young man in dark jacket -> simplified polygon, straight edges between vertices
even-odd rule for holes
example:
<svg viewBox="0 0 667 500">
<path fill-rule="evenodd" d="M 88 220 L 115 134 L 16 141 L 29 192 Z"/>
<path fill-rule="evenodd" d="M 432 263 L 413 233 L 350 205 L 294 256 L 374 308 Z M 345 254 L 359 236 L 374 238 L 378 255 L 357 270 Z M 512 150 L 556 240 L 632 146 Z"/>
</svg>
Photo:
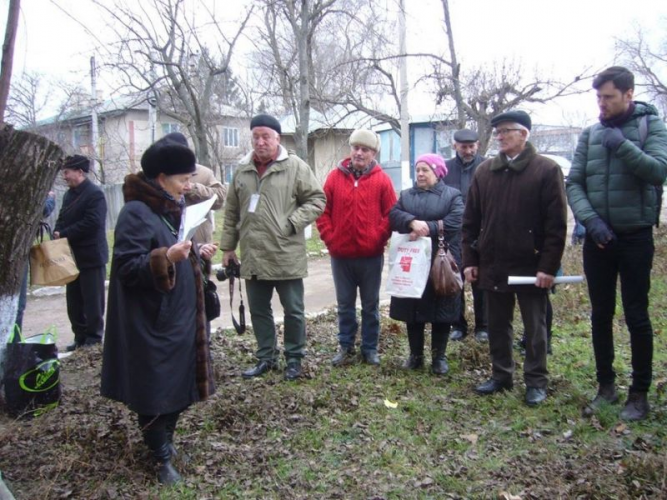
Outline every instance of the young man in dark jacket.
<svg viewBox="0 0 667 500">
<path fill-rule="evenodd" d="M 380 147 L 380 137 L 371 130 L 358 129 L 351 134 L 349 142 L 351 148 L 349 157 L 344 159 L 327 177 L 324 187 L 326 198 L 326 209 L 317 222 L 319 232 L 331 255 L 331 264 L 338 305 L 338 338 L 341 349 L 331 362 L 335 367 L 350 362 L 355 354 L 354 346 L 358 325 L 356 317 L 357 288 L 361 299 L 361 354 L 363 362 L 379 366 L 380 360 L 377 350 L 380 326 L 379 295 L 384 259 L 384 250 L 391 233 L 389 225 L 389 213 L 396 202 L 396 194 L 391 180 L 375 159 Z"/>
<path fill-rule="evenodd" d="M 468 191 L 478 165 L 485 160 L 478 153 L 479 144 L 477 132 L 471 130 L 463 129 L 454 132 L 454 148 L 456 152 L 455 157 L 445 161 L 448 173 L 443 179 L 446 184 L 459 190 L 462 195 L 463 204 L 465 205 Z M 483 293 L 475 283 L 471 284 L 474 308 L 475 338 L 481 342 L 488 341 L 487 322 Z M 456 341 L 461 340 L 468 334 L 468 325 L 465 315 L 465 294 L 462 293 L 461 313 L 459 319 L 453 324 L 449 339 Z"/>
<path fill-rule="evenodd" d="M 650 278 L 654 249 L 652 226 L 658 220 L 657 186 L 662 186 L 667 176 L 667 131 L 655 108 L 648 104 L 633 100 L 634 75 L 624 67 L 609 67 L 594 79 L 601 121 L 584 130 L 580 137 L 567 182 L 568 201 L 576 218 L 587 227 L 583 256 L 592 310 L 592 336 L 599 388 L 597 395 L 583 413 L 593 414 L 602 403 L 616 403 L 619 399 L 615 386 L 613 330 L 613 319 L 615 311 L 617 277 L 620 276 L 622 300 L 625 318 L 630 334 L 632 357 L 632 383 L 621 417 L 625 420 L 643 420 L 650 411 L 647 395 L 652 379 L 653 331 L 648 313 Z"/>
<path fill-rule="evenodd" d="M 108 259 L 108 247 L 106 235 L 106 220 L 107 206 L 103 191 L 86 177 L 91 167 L 89 158 L 79 155 L 66 158 L 62 168 L 63 178 L 70 189 L 65 193 L 54 231 L 54 238 L 67 238 L 70 245 L 80 274 L 76 280 L 66 285 L 66 297 L 68 314 L 76 341 L 66 348 L 69 352 L 79 347 L 95 344 L 101 342 L 104 329 L 105 290 L 106 266 Z"/>
<path fill-rule="evenodd" d="M 466 281 L 475 282 L 485 292 L 489 329 L 489 343 L 493 369 L 491 378 L 476 388 L 478 394 L 487 395 L 513 388 L 514 362 L 512 356 L 513 336 L 512 319 L 516 299 L 521 310 L 527 342 L 526 356 L 524 364 L 525 401 L 530 406 L 542 403 L 547 398 L 547 331 L 546 326 L 547 294 L 552 285 L 564 251 L 567 225 L 565 196 L 561 169 L 555 162 L 538 154 L 528 140 L 531 124 L 530 116 L 522 111 L 511 111 L 496 116 L 491 120 L 500 150 L 499 155 L 482 163 L 478 168 L 469 191 L 463 219 L 463 264 Z M 535 276 L 535 285 L 508 285 L 508 276 Z"/>
</svg>

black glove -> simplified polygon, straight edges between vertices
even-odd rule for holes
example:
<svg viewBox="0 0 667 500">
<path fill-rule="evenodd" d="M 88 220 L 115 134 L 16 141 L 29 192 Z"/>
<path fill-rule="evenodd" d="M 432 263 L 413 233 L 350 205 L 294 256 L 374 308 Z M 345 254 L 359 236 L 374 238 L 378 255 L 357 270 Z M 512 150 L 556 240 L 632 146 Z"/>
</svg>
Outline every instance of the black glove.
<svg viewBox="0 0 667 500">
<path fill-rule="evenodd" d="M 625 141 L 625 137 L 623 136 L 622 132 L 619 128 L 615 127 L 609 127 L 605 128 L 602 134 L 602 145 L 606 148 L 612 151 L 616 151 L 621 144 Z"/>
<path fill-rule="evenodd" d="M 617 239 L 615 235 L 603 220 L 599 217 L 596 217 L 586 222 L 586 228 L 588 233 L 594 242 L 598 245 L 605 246 Z"/>
</svg>

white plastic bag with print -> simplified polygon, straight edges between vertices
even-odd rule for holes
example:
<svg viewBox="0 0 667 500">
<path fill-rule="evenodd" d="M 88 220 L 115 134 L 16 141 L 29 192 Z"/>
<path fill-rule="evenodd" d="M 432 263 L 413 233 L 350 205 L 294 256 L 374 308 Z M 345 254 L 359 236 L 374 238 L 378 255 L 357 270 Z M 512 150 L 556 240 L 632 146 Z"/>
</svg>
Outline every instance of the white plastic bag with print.
<svg viewBox="0 0 667 500">
<path fill-rule="evenodd" d="M 410 241 L 408 234 L 401 234 L 394 232 L 391 238 L 389 257 L 389 273 L 386 290 L 390 296 L 405 298 L 421 298 L 428 280 L 431 266 L 431 239 L 427 237 L 420 237 L 414 241 Z"/>
</svg>

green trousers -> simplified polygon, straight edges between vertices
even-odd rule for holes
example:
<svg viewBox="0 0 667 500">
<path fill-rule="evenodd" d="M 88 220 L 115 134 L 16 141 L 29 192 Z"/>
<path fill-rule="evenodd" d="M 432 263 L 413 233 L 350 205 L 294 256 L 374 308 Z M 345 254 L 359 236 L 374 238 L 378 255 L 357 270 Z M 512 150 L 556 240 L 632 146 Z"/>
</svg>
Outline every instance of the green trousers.
<svg viewBox="0 0 667 500">
<path fill-rule="evenodd" d="M 302 279 L 284 280 L 263 280 L 251 279 L 246 281 L 246 288 L 252 325 L 258 346 L 256 356 L 261 361 L 277 362 L 279 354 L 277 347 L 276 330 L 271 302 L 274 288 L 277 292 L 284 311 L 284 352 L 287 362 L 299 362 L 304 356 L 306 340 L 304 309 L 304 288 Z"/>
</svg>

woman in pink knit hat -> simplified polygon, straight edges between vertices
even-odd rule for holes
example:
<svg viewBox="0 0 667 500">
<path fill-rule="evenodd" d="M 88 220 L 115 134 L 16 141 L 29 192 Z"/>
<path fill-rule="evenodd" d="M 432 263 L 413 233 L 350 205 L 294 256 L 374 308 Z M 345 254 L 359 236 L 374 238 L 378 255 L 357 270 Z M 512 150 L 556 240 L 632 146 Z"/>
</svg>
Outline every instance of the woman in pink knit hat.
<svg viewBox="0 0 667 500">
<path fill-rule="evenodd" d="M 461 225 L 464 208 L 460 191 L 445 184 L 441 179 L 448 174 L 444 159 L 436 154 L 425 154 L 418 157 L 415 166 L 416 181 L 414 186 L 401 192 L 399 200 L 389 214 L 391 230 L 416 238 L 424 236 L 432 239 L 432 259 L 437 255 L 438 241 L 438 220 L 443 222 L 445 239 L 458 264 L 460 265 L 460 245 Z M 430 278 L 420 299 L 392 297 L 390 307 L 390 318 L 406 322 L 410 351 L 410 355 L 404 365 L 406 369 L 420 369 L 424 364 L 424 335 L 426 323 L 431 323 L 432 340 L 431 371 L 437 375 L 445 375 L 449 369 L 445 354 L 451 323 L 458 318 L 460 311 L 460 297 L 442 297 L 435 294 L 432 282 Z"/>
</svg>

